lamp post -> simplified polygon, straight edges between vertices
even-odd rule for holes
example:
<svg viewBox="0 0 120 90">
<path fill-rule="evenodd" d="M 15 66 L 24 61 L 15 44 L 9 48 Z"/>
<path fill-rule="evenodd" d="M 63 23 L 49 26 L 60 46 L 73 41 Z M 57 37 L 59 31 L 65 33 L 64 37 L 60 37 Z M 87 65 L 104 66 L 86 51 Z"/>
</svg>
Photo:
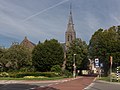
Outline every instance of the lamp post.
<svg viewBox="0 0 120 90">
<path fill-rule="evenodd" d="M 75 58 L 76 54 L 74 54 L 73 65 L 73 76 L 75 79 L 76 75 L 76 69 Z"/>
</svg>

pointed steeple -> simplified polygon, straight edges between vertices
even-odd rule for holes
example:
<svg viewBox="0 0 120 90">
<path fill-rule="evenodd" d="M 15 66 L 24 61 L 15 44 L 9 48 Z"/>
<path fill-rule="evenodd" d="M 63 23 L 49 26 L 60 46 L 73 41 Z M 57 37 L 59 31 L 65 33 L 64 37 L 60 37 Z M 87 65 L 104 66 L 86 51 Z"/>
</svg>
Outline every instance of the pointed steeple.
<svg viewBox="0 0 120 90">
<path fill-rule="evenodd" d="M 69 42 L 70 43 L 74 40 L 76 39 L 76 33 L 74 29 L 74 27 L 72 15 L 72 4 L 70 4 L 70 12 L 68 24 L 66 33 L 65 34 L 65 42 L 68 43 Z"/>
<path fill-rule="evenodd" d="M 69 20 L 68 24 L 73 24 L 72 13 L 72 5 L 70 3 L 70 13 Z"/>
<path fill-rule="evenodd" d="M 70 4 L 70 13 L 69 17 L 68 26 L 67 30 L 72 31 L 70 30 L 74 31 L 74 27 L 72 15 L 72 4 Z"/>
</svg>

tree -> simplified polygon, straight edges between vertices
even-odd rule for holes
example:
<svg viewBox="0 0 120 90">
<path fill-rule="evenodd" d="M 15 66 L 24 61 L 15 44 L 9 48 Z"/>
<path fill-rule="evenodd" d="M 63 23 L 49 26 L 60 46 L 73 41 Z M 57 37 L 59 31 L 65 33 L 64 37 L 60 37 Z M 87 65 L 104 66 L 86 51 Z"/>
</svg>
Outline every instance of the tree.
<svg viewBox="0 0 120 90">
<path fill-rule="evenodd" d="M 86 69 L 88 69 L 87 64 L 88 66 L 88 59 L 87 58 L 88 50 L 87 46 L 88 47 L 86 43 L 85 42 L 85 41 L 80 40 L 82 39 L 75 39 L 77 40 L 73 41 L 73 43 L 71 43 L 69 48 L 67 52 L 67 56 L 66 69 L 72 72 L 73 70 L 73 57 L 74 59 L 73 55 L 76 54 L 75 58 L 75 62 L 77 67 L 75 67 L 79 70 Z"/>
<path fill-rule="evenodd" d="M 119 32 L 119 27 L 118 27 L 112 26 L 114 27 L 111 27 L 107 30 L 100 29 L 93 34 L 89 44 L 89 51 L 90 57 L 94 60 L 96 57 L 100 59 L 100 63 L 103 63 L 105 74 L 106 75 L 107 75 L 110 67 L 110 63 L 109 58 L 111 56 L 113 56 L 113 68 L 116 67 L 115 63 L 120 63 L 120 58 L 119 60 L 120 56 L 120 47 L 119 43 L 120 45 L 119 40 L 120 42 L 119 35 L 120 37 Z"/>
<path fill-rule="evenodd" d="M 7 49 L 0 47 L 0 71 L 4 71 L 6 69 L 6 65 L 8 61 L 9 60 L 7 60 L 4 58 L 5 54 L 7 51 Z"/>
<path fill-rule="evenodd" d="M 3 59 L 4 59 L 5 62 L 6 60 L 6 65 L 5 65 L 9 71 L 11 68 L 12 72 L 14 70 L 19 70 L 24 67 L 27 67 L 32 65 L 31 58 L 31 51 L 30 53 L 29 49 L 25 48 L 24 46 L 18 45 L 14 45 L 10 47 L 4 55 Z"/>
<path fill-rule="evenodd" d="M 33 64 L 37 71 L 42 71 L 42 72 L 46 71 L 50 71 L 51 67 L 55 65 L 59 65 L 62 66 L 64 58 L 63 48 L 62 47 L 60 43 L 58 43 L 58 41 L 54 39 L 50 39 L 52 40 L 47 40 L 43 43 L 38 44 L 34 49 L 32 55 L 32 60 Z"/>
</svg>

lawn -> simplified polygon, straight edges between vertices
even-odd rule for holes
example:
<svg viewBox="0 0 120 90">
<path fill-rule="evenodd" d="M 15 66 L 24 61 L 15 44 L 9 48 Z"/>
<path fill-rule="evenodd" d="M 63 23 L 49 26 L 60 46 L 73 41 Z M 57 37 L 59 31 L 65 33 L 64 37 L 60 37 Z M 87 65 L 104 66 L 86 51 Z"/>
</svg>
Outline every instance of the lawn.
<svg viewBox="0 0 120 90">
<path fill-rule="evenodd" d="M 110 81 L 110 77 L 108 76 L 109 77 L 103 77 L 97 79 L 100 80 L 111 82 Z M 118 81 L 117 80 L 116 78 L 112 78 L 112 82 L 116 82 L 120 82 L 120 78 L 119 76 Z"/>
<path fill-rule="evenodd" d="M 64 79 L 66 77 L 53 77 L 41 78 L 15 78 L 5 77 L 1 77 L 0 80 L 55 80 Z"/>
</svg>

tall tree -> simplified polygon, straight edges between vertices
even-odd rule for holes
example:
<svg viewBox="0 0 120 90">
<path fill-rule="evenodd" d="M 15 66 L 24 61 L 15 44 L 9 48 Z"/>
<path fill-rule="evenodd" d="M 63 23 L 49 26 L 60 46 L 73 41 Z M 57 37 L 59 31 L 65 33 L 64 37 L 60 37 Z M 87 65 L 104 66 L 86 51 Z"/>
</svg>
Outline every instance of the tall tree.
<svg viewBox="0 0 120 90">
<path fill-rule="evenodd" d="M 14 70 L 19 70 L 24 67 L 31 66 L 32 64 L 31 57 L 31 53 L 28 49 L 23 46 L 19 45 L 14 45 L 10 47 L 4 55 L 4 61 L 8 62 L 6 63 L 6 67 L 8 68 L 9 71 L 9 69 Z"/>
<path fill-rule="evenodd" d="M 88 69 L 87 64 L 88 66 L 88 59 L 87 58 L 88 50 L 87 46 L 88 47 L 86 43 L 84 43 L 86 42 L 81 40 L 81 39 L 76 39 L 76 40 L 72 42 L 74 43 L 71 43 L 69 48 L 67 52 L 67 56 L 66 69 L 72 72 L 73 70 L 73 66 L 74 54 L 76 54 L 75 57 L 76 69 L 80 70 L 81 69 Z"/>
<path fill-rule="evenodd" d="M 109 70 L 110 63 L 109 58 L 111 56 L 113 56 L 113 67 L 116 67 L 115 64 L 120 62 L 119 58 L 120 56 L 120 50 L 119 46 L 120 48 L 118 41 L 119 43 L 119 33 L 118 35 L 119 30 L 116 29 L 119 28 L 114 26 L 112 27 L 111 27 L 107 30 L 100 29 L 94 33 L 94 36 L 93 34 L 89 44 L 89 53 L 92 59 L 94 60 L 96 57 L 100 59 L 100 63 L 103 63 L 104 67 L 105 75 L 107 75 Z"/>
<path fill-rule="evenodd" d="M 62 66 L 64 58 L 63 48 L 62 47 L 60 43 L 58 43 L 58 41 L 54 39 L 50 39 L 52 40 L 47 40 L 43 43 L 38 44 L 33 51 L 32 56 L 32 60 L 33 64 L 37 71 L 42 71 L 42 72 L 46 71 L 50 71 L 51 67 L 55 65 L 59 65 Z"/>
<path fill-rule="evenodd" d="M 7 53 L 7 49 L 0 47 L 0 71 L 2 71 L 6 70 L 6 65 L 8 61 L 9 60 L 7 60 L 4 58 L 5 56 L 6 51 Z"/>
</svg>

